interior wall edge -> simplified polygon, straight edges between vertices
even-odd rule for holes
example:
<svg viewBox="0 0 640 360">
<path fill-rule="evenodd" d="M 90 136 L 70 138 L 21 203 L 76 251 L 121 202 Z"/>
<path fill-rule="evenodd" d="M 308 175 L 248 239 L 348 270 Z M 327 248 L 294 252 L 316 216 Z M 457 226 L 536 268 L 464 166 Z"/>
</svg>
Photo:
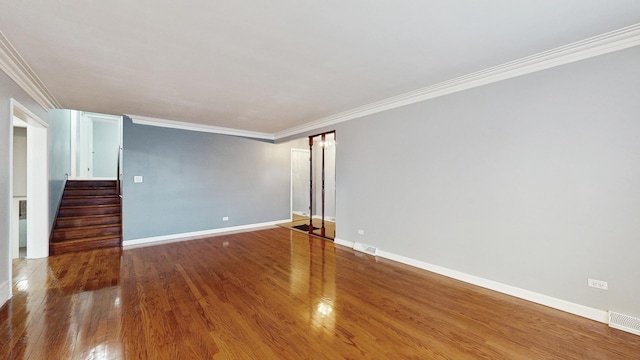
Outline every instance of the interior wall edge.
<svg viewBox="0 0 640 360">
<path fill-rule="evenodd" d="M 1 284 L 0 285 L 0 307 L 4 306 L 4 305 L 11 297 L 11 289 L 10 282 L 6 281 Z"/>
</svg>

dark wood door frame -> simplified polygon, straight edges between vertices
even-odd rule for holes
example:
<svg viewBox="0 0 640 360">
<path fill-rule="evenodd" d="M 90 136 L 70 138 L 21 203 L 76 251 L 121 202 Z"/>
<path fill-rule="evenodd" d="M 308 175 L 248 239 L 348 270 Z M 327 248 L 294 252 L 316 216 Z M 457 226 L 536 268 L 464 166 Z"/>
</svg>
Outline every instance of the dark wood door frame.
<svg viewBox="0 0 640 360">
<path fill-rule="evenodd" d="M 336 141 L 336 137 L 335 130 L 310 136 L 309 138 L 310 184 L 310 189 L 309 193 L 310 197 L 309 214 L 309 221 L 308 232 L 311 234 L 318 235 L 313 232 L 313 194 L 314 190 L 313 185 L 313 146 L 315 138 L 320 137 L 321 141 L 322 160 L 321 167 L 321 209 L 322 213 L 321 220 L 320 236 L 326 238 L 325 219 L 325 152 L 326 136 L 333 133 L 334 141 Z"/>
</svg>

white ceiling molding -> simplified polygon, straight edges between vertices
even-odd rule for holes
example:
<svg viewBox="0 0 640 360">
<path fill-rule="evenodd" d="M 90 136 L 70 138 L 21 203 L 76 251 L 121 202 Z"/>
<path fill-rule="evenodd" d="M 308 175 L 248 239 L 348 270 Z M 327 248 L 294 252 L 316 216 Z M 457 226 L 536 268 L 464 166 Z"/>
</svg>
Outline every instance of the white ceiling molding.
<svg viewBox="0 0 640 360">
<path fill-rule="evenodd" d="M 110 121 L 117 120 L 121 120 L 122 116 L 106 114 L 89 112 L 83 112 L 86 116 L 92 118 L 97 119 L 112 120 Z"/>
<path fill-rule="evenodd" d="M 640 23 L 630 26 L 526 57 L 500 65 L 466 75 L 413 91 L 322 118 L 278 132 L 273 135 L 276 140 L 373 114 L 430 99 L 539 71 L 640 45 Z"/>
<path fill-rule="evenodd" d="M 416 90 L 365 105 L 286 129 L 272 134 L 170 120 L 130 115 L 136 124 L 148 125 L 195 131 L 223 134 L 274 141 L 373 114 L 411 104 L 535 72 L 640 45 L 640 23 L 516 60 Z M 0 70 L 2 70 L 46 110 L 62 107 L 38 77 L 0 31 Z"/>
<path fill-rule="evenodd" d="M 221 134 L 266 140 L 274 141 L 274 137 L 273 134 L 243 130 L 221 127 L 206 125 L 170 120 L 134 115 L 127 115 L 135 124 L 153 126 L 177 129 L 185 130 Z"/>
<path fill-rule="evenodd" d="M 50 91 L 46 87 L 38 77 L 27 64 L 1 31 L 0 33 L 0 70 L 2 70 L 26 92 L 30 96 L 41 106 L 47 111 L 50 109 L 62 107 Z"/>
</svg>

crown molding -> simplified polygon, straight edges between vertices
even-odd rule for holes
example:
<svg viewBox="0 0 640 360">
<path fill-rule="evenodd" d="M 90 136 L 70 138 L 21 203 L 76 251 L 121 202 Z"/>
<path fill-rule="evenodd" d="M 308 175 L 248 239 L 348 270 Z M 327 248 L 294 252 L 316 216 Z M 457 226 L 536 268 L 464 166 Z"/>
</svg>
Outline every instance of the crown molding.
<svg viewBox="0 0 640 360">
<path fill-rule="evenodd" d="M 516 77 L 574 62 L 640 45 L 640 23 L 586 39 L 489 68 L 396 96 L 322 118 L 278 132 L 274 134 L 276 140 L 296 135 L 373 114 L 438 97 Z"/>
<path fill-rule="evenodd" d="M 130 119 L 131 118 L 134 124 L 153 126 L 177 129 L 211 133 L 228 135 L 274 141 L 274 137 L 273 134 L 258 132 L 237 129 L 207 125 L 171 120 L 163 119 L 134 115 L 127 115 Z"/>
<path fill-rule="evenodd" d="M 273 134 L 191 123 L 132 115 L 128 115 L 137 124 L 238 136 L 272 141 L 293 136 L 310 131 L 407 105 L 520 76 L 574 62 L 640 45 L 640 23 L 633 25 L 509 62 L 419 89 L 305 123 Z M 28 65 L 0 30 L 0 68 L 42 107 L 46 110 L 63 107 Z"/>
<path fill-rule="evenodd" d="M 117 120 L 121 120 L 122 116 L 120 115 L 116 115 L 99 113 L 89 112 L 84 111 L 81 113 L 83 113 L 88 117 L 96 119 L 108 120 L 112 121 Z"/>
<path fill-rule="evenodd" d="M 28 65 L 0 30 L 0 69 L 4 72 L 15 82 L 42 107 L 46 110 L 62 107 L 53 95 L 35 73 Z"/>
</svg>

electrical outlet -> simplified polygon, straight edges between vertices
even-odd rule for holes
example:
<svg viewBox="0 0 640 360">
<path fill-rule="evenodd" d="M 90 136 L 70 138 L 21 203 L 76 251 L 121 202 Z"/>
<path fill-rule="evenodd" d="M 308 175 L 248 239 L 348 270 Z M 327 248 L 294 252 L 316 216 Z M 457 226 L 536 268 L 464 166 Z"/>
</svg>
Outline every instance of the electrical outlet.
<svg viewBox="0 0 640 360">
<path fill-rule="evenodd" d="M 588 286 L 604 290 L 608 290 L 608 283 L 605 281 L 597 280 L 588 278 Z"/>
<path fill-rule="evenodd" d="M 358 229 L 357 232 L 359 235 L 364 235 L 364 230 L 362 229 Z"/>
<path fill-rule="evenodd" d="M 143 176 L 134 176 L 134 183 L 142 183 L 143 181 Z"/>
<path fill-rule="evenodd" d="M 227 216 L 223 217 L 222 216 L 222 221 L 228 221 L 229 219 L 229 217 Z"/>
</svg>

